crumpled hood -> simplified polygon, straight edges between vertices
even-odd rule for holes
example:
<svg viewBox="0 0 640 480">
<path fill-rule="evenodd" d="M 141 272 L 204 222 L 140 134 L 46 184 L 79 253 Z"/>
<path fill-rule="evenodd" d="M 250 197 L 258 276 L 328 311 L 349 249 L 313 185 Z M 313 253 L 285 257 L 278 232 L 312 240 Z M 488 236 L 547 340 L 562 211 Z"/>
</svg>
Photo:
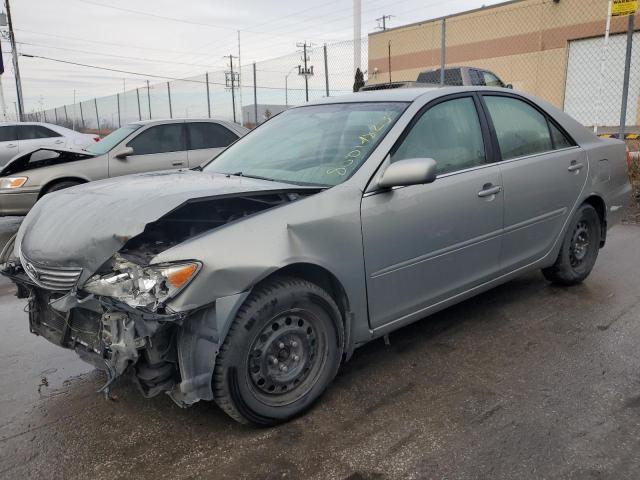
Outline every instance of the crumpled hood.
<svg viewBox="0 0 640 480">
<path fill-rule="evenodd" d="M 19 249 L 31 261 L 44 266 L 67 266 L 84 268 L 83 277 L 95 271 L 131 238 L 142 233 L 147 224 L 158 219 L 190 199 L 230 195 L 241 193 L 269 191 L 279 191 L 301 187 L 282 183 L 189 170 L 148 173 L 108 179 L 74 187 L 50 194 L 38 201 L 23 221 L 16 238 L 16 255 Z"/>
</svg>

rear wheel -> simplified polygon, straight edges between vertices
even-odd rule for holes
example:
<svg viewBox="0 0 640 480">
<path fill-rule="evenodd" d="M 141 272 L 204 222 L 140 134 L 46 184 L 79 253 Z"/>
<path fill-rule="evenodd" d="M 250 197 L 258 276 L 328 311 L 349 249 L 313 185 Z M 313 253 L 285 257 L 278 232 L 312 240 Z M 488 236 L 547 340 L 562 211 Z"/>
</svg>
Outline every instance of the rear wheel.
<svg viewBox="0 0 640 480">
<path fill-rule="evenodd" d="M 574 285 L 582 282 L 590 273 L 596 261 L 600 247 L 601 233 L 601 220 L 595 208 L 588 204 L 583 204 L 576 213 L 566 233 L 557 259 L 554 265 L 542 270 L 543 275 L 552 282 L 563 285 Z"/>
<path fill-rule="evenodd" d="M 342 351 L 343 330 L 340 312 L 335 302 L 328 293 L 315 284 L 299 279 L 287 277 L 274 279 L 257 288 L 248 298 L 240 309 L 220 350 L 216 361 L 213 382 L 215 400 L 224 411 L 239 422 L 267 426 L 287 420 L 307 410 L 323 392 L 334 377 L 339 367 Z"/>
</svg>

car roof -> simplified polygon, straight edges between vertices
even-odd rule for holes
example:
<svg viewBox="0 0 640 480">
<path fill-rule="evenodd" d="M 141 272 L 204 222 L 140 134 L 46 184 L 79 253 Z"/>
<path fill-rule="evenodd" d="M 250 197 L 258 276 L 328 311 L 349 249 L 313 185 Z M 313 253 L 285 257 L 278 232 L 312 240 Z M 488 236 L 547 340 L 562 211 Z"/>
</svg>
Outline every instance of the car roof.
<svg viewBox="0 0 640 480">
<path fill-rule="evenodd" d="M 142 120 L 130 122 L 127 124 L 134 125 L 144 125 L 159 124 L 178 123 L 182 123 L 187 121 L 192 122 L 206 122 L 225 123 L 229 123 L 225 120 L 205 117 L 200 118 L 196 117 L 197 118 L 184 118 L 162 119 Z"/>
<path fill-rule="evenodd" d="M 448 86 L 442 87 L 435 85 L 412 88 L 405 88 L 387 89 L 364 91 L 333 97 L 328 97 L 315 101 L 309 103 L 304 105 L 343 103 L 368 102 L 413 102 L 419 99 L 435 98 L 446 95 L 464 92 L 483 90 L 487 88 L 467 86 L 466 87 L 454 86 Z M 503 90 L 499 88 L 489 88 L 487 90 Z"/>
</svg>

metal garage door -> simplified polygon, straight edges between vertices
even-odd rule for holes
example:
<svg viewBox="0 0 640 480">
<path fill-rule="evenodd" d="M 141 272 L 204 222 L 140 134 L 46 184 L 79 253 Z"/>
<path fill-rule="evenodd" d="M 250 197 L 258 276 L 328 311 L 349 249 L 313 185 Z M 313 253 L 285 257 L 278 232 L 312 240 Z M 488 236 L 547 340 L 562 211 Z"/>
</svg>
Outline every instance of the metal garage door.
<svg viewBox="0 0 640 480">
<path fill-rule="evenodd" d="M 569 48 L 564 110 L 585 125 L 592 126 L 596 118 L 598 107 L 598 94 L 600 82 L 600 64 L 602 56 L 603 37 L 570 41 Z M 607 51 L 602 92 L 602 104 L 597 123 L 601 126 L 619 126 L 626 45 L 626 34 L 611 35 Z M 640 62 L 638 58 L 640 38 L 640 32 L 636 32 L 634 36 L 628 106 L 626 122 L 628 126 L 637 124 L 637 117 L 640 80 Z"/>
</svg>

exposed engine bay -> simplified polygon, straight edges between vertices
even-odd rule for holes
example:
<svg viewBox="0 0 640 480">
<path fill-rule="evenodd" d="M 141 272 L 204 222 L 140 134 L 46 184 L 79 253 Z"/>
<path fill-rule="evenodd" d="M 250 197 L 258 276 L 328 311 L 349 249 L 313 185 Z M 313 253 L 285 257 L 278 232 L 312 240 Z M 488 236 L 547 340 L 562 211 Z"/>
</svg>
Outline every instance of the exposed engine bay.
<svg viewBox="0 0 640 480">
<path fill-rule="evenodd" d="M 320 189 L 294 189 L 238 194 L 189 200 L 146 226 L 140 234 L 126 240 L 124 246 L 79 286 L 80 272 L 67 267 L 54 267 L 32 261 L 18 248 L 14 257 L 10 248 L 5 248 L 0 258 L 0 273 L 12 279 L 18 287 L 18 296 L 28 299 L 29 326 L 31 332 L 65 348 L 72 349 L 84 360 L 107 373 L 107 383 L 99 390 L 108 395 L 113 382 L 124 374 L 130 374 L 147 398 L 166 391 L 177 404 L 184 407 L 202 399 L 212 400 L 210 381 L 215 355 L 210 355 L 211 349 L 217 350 L 219 337 L 216 327 L 216 298 L 209 304 L 184 312 L 172 312 L 165 303 L 180 292 L 199 271 L 200 266 L 197 261 L 166 265 L 152 265 L 151 260 L 161 252 L 197 236 L 258 213 L 317 193 Z"/>
<path fill-rule="evenodd" d="M 28 152 L 12 160 L 0 170 L 0 175 L 3 176 L 11 175 L 15 173 L 58 164 L 66 163 L 94 158 L 94 154 L 81 150 L 61 149 L 42 147 Z"/>
</svg>

